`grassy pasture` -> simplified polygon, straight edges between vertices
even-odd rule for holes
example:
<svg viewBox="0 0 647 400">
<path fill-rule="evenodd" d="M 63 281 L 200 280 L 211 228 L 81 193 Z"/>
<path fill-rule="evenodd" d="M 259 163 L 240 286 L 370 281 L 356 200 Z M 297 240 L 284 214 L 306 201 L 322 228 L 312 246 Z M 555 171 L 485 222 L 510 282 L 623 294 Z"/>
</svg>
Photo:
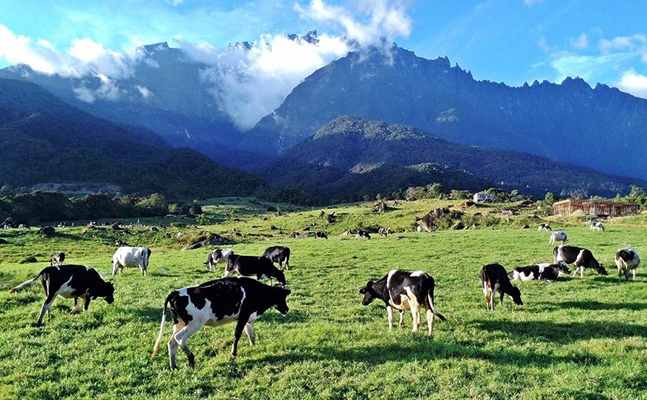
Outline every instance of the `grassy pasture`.
<svg viewBox="0 0 647 400">
<path fill-rule="evenodd" d="M 23 257 L 36 254 L 39 259 L 56 250 L 66 250 L 70 262 L 91 265 L 109 275 L 114 233 L 83 234 L 83 228 L 66 228 L 54 239 L 42 239 L 33 231 L 0 231 L 0 237 L 8 241 L 0 250 L 0 398 L 53 399 L 175 398 L 254 399 L 407 399 L 411 398 L 474 399 L 634 399 L 647 398 L 647 273 L 640 269 L 635 283 L 617 279 L 612 257 L 616 249 L 629 243 L 639 250 L 647 249 L 645 216 L 611 221 L 605 233 L 592 232 L 574 221 L 552 221 L 567 228 L 572 243 L 591 248 L 610 273 L 605 278 L 589 270 L 583 279 L 566 279 L 550 284 L 539 282 L 519 283 L 525 305 L 515 309 L 509 299 L 493 313 L 486 312 L 478 279 L 479 266 L 495 260 L 509 267 L 552 258 L 546 235 L 533 229 L 521 230 L 515 222 L 482 229 L 423 233 L 408 232 L 413 216 L 442 203 L 427 201 L 405 203 L 396 210 L 382 215 L 371 215 L 367 205 L 339 207 L 340 222 L 330 228 L 317 218 L 319 210 L 282 210 L 282 215 L 267 211 L 265 204 L 229 201 L 205 208 L 219 223 L 210 226 L 169 228 L 156 232 L 134 229 L 128 240 L 132 244 L 151 244 L 153 251 L 149 276 L 144 279 L 133 269 L 115 278 L 115 304 L 95 300 L 87 313 L 69 315 L 72 301 L 58 298 L 44 328 L 32 327 L 43 299 L 39 285 L 11 296 L 6 290 L 40 270 L 45 263 L 17 264 Z M 285 318 L 271 309 L 255 323 L 258 340 L 254 348 L 242 337 L 236 364 L 229 357 L 234 325 L 202 329 L 188 342 L 196 356 L 196 370 L 189 370 L 183 353 L 178 354 L 179 371 L 169 371 L 165 351 L 153 360 L 149 356 L 159 325 L 163 300 L 170 290 L 215 278 L 202 266 L 207 250 L 182 251 L 176 239 L 179 233 L 190 235 L 206 230 L 221 233 L 239 241 L 231 247 L 241 254 L 259 254 L 270 244 L 284 244 L 292 248 L 292 269 L 287 273 L 290 311 Z M 377 278 L 393 267 L 428 270 L 437 281 L 436 304 L 449 321 L 435 323 L 435 337 L 411 333 L 411 316 L 406 315 L 404 330 L 387 331 L 385 309 L 376 303 L 363 308 L 358 290 L 369 278 Z M 397 232 L 386 239 L 358 240 L 340 237 L 340 233 L 359 224 L 392 226 Z M 287 233 L 311 223 L 332 233 L 330 240 L 287 239 Z"/>
</svg>

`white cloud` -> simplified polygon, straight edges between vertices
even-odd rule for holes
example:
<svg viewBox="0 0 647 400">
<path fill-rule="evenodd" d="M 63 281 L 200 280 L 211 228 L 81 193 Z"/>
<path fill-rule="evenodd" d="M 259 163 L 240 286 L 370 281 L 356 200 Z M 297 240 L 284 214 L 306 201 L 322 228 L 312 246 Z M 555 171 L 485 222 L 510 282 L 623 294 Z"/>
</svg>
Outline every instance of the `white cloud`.
<svg viewBox="0 0 647 400">
<path fill-rule="evenodd" d="M 599 41 L 599 47 L 601 52 L 605 54 L 618 51 L 634 51 L 638 49 L 643 48 L 647 45 L 647 36 L 644 34 L 635 34 L 628 36 L 619 36 L 609 39 L 604 38 Z"/>
<path fill-rule="evenodd" d="M 59 55 L 50 43 L 44 40 L 39 40 L 34 42 L 29 38 L 25 36 L 16 35 L 5 26 L 0 24 L 0 58 L 4 59 L 11 64 L 28 64 L 35 70 L 47 74 L 55 73 L 61 61 Z"/>
<path fill-rule="evenodd" d="M 339 37 L 320 35 L 315 42 L 302 39 L 291 39 L 284 35 L 263 35 L 257 42 L 250 43 L 250 47 L 240 46 L 231 46 L 220 51 L 208 46 L 181 47 L 194 57 L 212 66 L 203 72 L 203 79 L 212 85 L 212 92 L 219 101 L 221 107 L 241 129 L 251 128 L 264 116 L 276 109 L 291 91 L 296 86 L 308 75 L 335 59 L 345 55 L 349 50 L 347 43 Z"/>
<path fill-rule="evenodd" d="M 581 33 L 578 37 L 571 39 L 571 46 L 577 49 L 584 49 L 588 47 L 589 43 L 588 35 L 585 33 Z"/>
<path fill-rule="evenodd" d="M 560 81 L 568 77 L 580 77 L 592 84 L 602 81 L 606 81 L 606 77 L 610 74 L 614 74 L 627 62 L 634 58 L 634 55 L 627 53 L 622 53 L 595 55 L 581 55 L 568 53 L 564 52 L 556 55 L 550 64 L 555 70 L 558 75 L 556 79 Z"/>
<path fill-rule="evenodd" d="M 398 37 L 410 35 L 412 22 L 407 13 L 404 1 L 375 0 L 371 1 L 365 0 L 357 3 L 357 13 L 352 12 L 345 8 L 326 4 L 323 0 L 312 0 L 307 7 L 297 3 L 295 5 L 295 9 L 301 17 L 338 26 L 343 29 L 347 38 L 355 41 L 361 46 L 378 45 L 384 41 L 387 46 Z"/>
<path fill-rule="evenodd" d="M 147 88 L 147 87 L 139 85 L 136 85 L 136 88 L 140 94 L 144 99 L 148 99 L 149 98 L 154 95 L 153 94 L 152 91 Z"/>
<path fill-rule="evenodd" d="M 629 70 L 624 72 L 617 84 L 618 87 L 622 90 L 638 97 L 647 98 L 647 75 L 640 74 L 633 70 Z"/>
</svg>

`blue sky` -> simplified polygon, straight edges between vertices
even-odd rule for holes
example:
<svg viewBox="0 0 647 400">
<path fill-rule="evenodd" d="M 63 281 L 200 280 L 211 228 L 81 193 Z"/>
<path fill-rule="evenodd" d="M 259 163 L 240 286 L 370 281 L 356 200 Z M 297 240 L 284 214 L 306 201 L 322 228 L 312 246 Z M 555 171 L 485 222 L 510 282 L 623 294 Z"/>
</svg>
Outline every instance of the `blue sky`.
<svg viewBox="0 0 647 400">
<path fill-rule="evenodd" d="M 647 98 L 647 2 L 587 0 L 489 0 L 481 1 L 429 0 L 425 1 L 353 0 L 346 1 L 302 0 L 253 1 L 161 0 L 105 0 L 100 2 L 75 0 L 0 0 L 0 66 L 23 60 L 28 50 L 19 46 L 44 46 L 52 51 L 40 56 L 55 58 L 68 51 L 76 39 L 86 39 L 117 52 L 145 43 L 179 40 L 194 43 L 208 43 L 217 48 L 225 47 L 229 42 L 258 39 L 261 34 L 303 33 L 313 28 L 332 35 L 348 35 L 348 28 L 369 26 L 375 7 L 397 10 L 395 28 L 387 21 L 371 28 L 371 34 L 381 33 L 382 29 L 399 44 L 425 57 L 448 56 L 452 62 L 470 70 L 477 79 L 487 79 L 517 85 L 535 80 L 561 81 L 567 75 L 581 76 L 591 83 L 601 82 L 618 86 L 637 95 Z M 322 5 L 333 14 L 332 18 L 312 15 L 317 5 Z M 348 17 L 350 26 L 338 22 L 342 17 Z"/>
</svg>

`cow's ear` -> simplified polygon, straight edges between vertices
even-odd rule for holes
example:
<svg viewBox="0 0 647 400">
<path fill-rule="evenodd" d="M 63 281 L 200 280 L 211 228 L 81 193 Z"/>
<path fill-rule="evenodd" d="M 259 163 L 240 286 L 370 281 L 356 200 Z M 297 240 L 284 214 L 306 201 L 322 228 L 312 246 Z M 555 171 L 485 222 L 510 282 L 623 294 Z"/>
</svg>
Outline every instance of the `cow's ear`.
<svg viewBox="0 0 647 400">
<path fill-rule="evenodd" d="M 360 294 L 365 294 L 366 292 L 366 287 L 362 287 L 359 291 Z"/>
</svg>

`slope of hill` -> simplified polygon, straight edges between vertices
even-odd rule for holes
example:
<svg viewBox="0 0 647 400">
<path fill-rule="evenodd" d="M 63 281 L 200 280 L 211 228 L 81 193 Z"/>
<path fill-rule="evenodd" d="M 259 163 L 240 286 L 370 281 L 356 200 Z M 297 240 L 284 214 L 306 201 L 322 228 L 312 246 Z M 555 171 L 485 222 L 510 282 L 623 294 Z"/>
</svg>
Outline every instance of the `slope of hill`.
<svg viewBox="0 0 647 400">
<path fill-rule="evenodd" d="M 34 84 L 15 80 L 0 79 L 0 148 L 5 149 L 0 158 L 0 183 L 21 186 L 49 182 L 88 182 L 117 184 L 127 192 L 159 192 L 178 197 L 211 196 L 226 194 L 250 194 L 260 183 L 258 179 L 249 175 L 221 167 L 203 155 L 189 149 L 172 149 L 154 134 L 142 128 L 132 128 L 122 127 L 95 117 L 70 106 Z"/>
<path fill-rule="evenodd" d="M 578 167 L 519 152 L 491 150 L 451 143 L 431 136 L 414 128 L 348 117 L 340 117 L 321 128 L 310 138 L 293 148 L 264 172 L 267 179 L 277 185 L 297 187 L 334 198 L 352 199 L 363 194 L 387 193 L 411 185 L 419 185 L 439 182 L 450 188 L 480 189 L 488 185 L 519 189 L 528 193 L 543 195 L 547 191 L 560 192 L 583 191 L 590 194 L 612 195 L 619 192 L 627 192 L 630 182 L 645 183 L 625 178 L 609 176 L 586 168 Z"/>
<path fill-rule="evenodd" d="M 517 87 L 473 79 L 471 73 L 451 65 L 447 57 L 430 60 L 418 57 L 412 52 L 394 46 L 388 55 L 374 49 L 365 53 L 353 52 L 316 71 L 297 86 L 276 111 L 262 119 L 249 135 L 251 141 L 262 140 L 265 147 L 283 150 L 303 140 L 328 121 L 343 115 L 349 115 L 407 125 L 432 132 L 452 142 L 526 152 L 593 168 L 615 174 L 647 178 L 647 159 L 643 156 L 647 145 L 647 100 L 639 99 L 603 84 L 592 88 L 583 80 L 567 78 L 561 85 L 545 82 Z"/>
</svg>

